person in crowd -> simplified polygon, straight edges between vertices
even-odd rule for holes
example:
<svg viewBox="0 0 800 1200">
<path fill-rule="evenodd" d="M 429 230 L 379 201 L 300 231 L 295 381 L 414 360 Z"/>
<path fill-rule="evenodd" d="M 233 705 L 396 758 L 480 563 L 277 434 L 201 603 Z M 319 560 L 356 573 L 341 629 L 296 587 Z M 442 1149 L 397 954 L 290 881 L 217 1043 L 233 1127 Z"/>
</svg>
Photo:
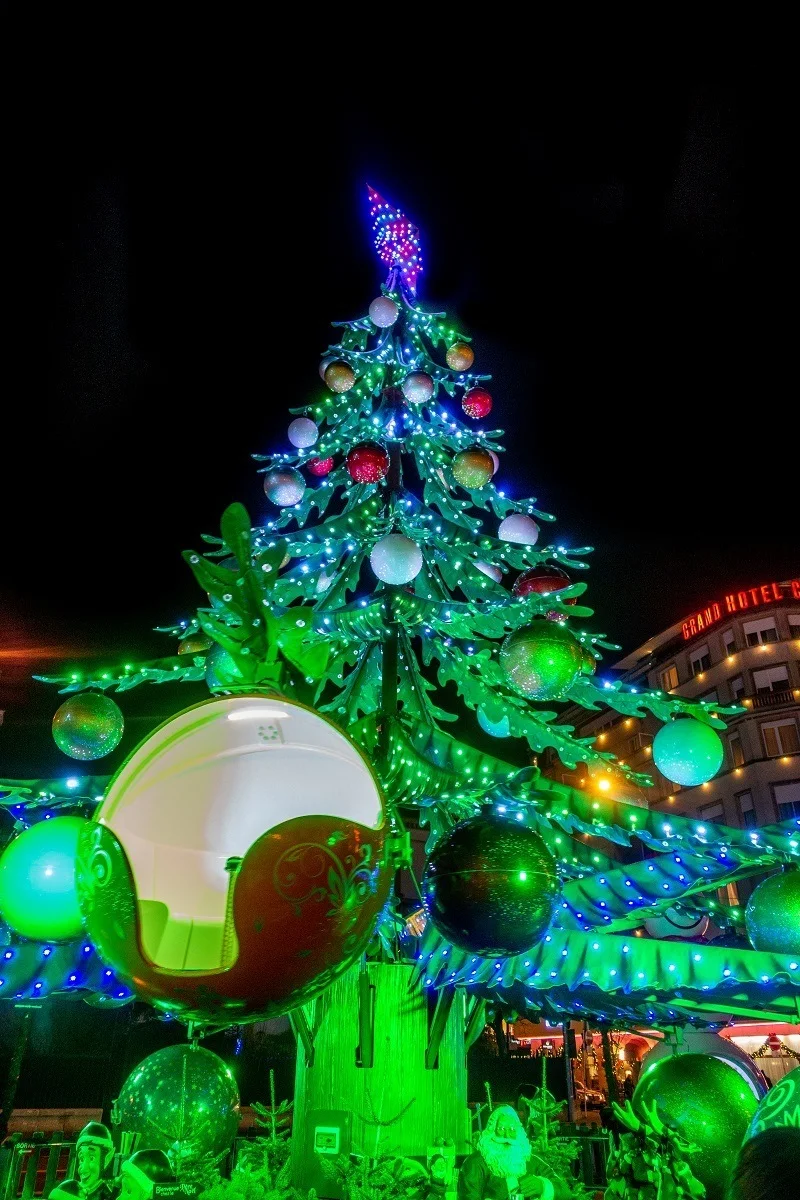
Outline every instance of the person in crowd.
<svg viewBox="0 0 800 1200">
<path fill-rule="evenodd" d="M 786 1200 L 797 1193 L 800 1170 L 800 1128 L 793 1126 L 768 1128 L 745 1142 L 739 1151 L 738 1160 L 727 1189 L 726 1200 Z"/>
<path fill-rule="evenodd" d="M 460 1168 L 458 1182 L 458 1200 L 521 1200 L 566 1200 L 569 1194 L 565 1187 L 546 1178 L 528 1173 L 527 1168 L 531 1153 L 531 1146 L 516 1110 L 509 1105 L 502 1105 L 492 1112 L 472 1154 L 467 1156 Z"/>
</svg>

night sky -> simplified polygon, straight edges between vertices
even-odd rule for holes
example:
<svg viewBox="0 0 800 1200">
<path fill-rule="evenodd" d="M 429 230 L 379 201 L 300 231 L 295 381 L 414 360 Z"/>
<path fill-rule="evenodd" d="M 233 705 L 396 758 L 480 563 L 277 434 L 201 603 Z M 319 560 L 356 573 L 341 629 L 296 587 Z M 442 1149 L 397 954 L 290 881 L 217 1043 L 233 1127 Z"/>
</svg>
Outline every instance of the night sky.
<svg viewBox="0 0 800 1200">
<path fill-rule="evenodd" d="M 557 91 L 532 89 L 523 102 L 485 96 L 426 121 L 386 120 L 367 92 L 344 101 L 335 88 L 307 114 L 289 103 L 254 114 L 223 107 L 214 120 L 187 105 L 143 117 L 106 113 L 102 103 L 52 113 L 42 137 L 13 140 L 7 151 L 0 232 L 7 308 L 2 359 L 4 427 L 0 661 L 0 775 L 42 775 L 71 765 L 53 748 L 48 723 L 61 698 L 29 677 L 89 660 L 115 665 L 164 653 L 172 643 L 152 630 L 191 613 L 202 598 L 180 554 L 217 529 L 223 507 L 237 499 L 259 520 L 269 511 L 251 454 L 284 449 L 288 412 L 319 395 L 318 363 L 334 334 L 330 322 L 363 315 L 386 276 L 371 246 L 366 196 L 367 180 L 419 225 L 425 266 L 418 294 L 423 305 L 444 310 L 473 341 L 477 369 L 491 374 L 495 424 L 507 431 L 499 483 L 556 515 L 559 541 L 595 547 L 588 579 L 593 629 L 605 632 L 626 651 L 722 592 L 798 573 L 791 426 L 776 327 L 773 194 L 768 186 L 773 112 L 753 91 L 710 87 Z M 198 697 L 172 692 L 122 700 L 149 721 Z"/>
</svg>

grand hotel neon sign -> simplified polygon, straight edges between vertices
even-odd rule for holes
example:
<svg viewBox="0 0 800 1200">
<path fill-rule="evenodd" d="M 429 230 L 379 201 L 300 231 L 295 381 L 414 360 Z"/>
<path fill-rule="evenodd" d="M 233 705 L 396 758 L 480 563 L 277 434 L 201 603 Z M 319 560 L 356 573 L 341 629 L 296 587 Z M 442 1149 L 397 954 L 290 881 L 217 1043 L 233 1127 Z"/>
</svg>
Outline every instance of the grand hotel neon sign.
<svg viewBox="0 0 800 1200">
<path fill-rule="evenodd" d="M 682 623 L 683 640 L 689 640 L 723 618 L 762 605 L 791 600 L 800 601 L 800 578 L 782 582 L 772 582 L 744 590 L 726 594 L 722 601 L 716 601 L 693 614 Z"/>
</svg>

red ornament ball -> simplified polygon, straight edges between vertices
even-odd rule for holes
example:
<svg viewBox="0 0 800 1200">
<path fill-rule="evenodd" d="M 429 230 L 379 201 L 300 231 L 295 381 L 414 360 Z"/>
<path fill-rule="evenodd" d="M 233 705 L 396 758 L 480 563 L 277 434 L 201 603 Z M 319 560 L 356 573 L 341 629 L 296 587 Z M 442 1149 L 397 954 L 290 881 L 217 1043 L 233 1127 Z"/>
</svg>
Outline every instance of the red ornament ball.
<svg viewBox="0 0 800 1200">
<path fill-rule="evenodd" d="M 533 593 L 544 595 L 559 591 L 569 586 L 572 582 L 569 576 L 557 567 L 541 565 L 526 571 L 519 575 L 513 584 L 512 591 L 514 595 L 521 598 Z M 576 598 L 564 599 L 564 604 L 571 605 L 578 603 Z"/>
<path fill-rule="evenodd" d="M 462 409 L 470 418 L 479 419 L 486 417 L 492 410 L 492 398 L 489 392 L 480 387 L 475 387 L 468 390 L 464 395 L 462 401 Z"/>
<path fill-rule="evenodd" d="M 390 459 L 388 453 L 384 447 L 376 442 L 364 442 L 353 447 L 348 453 L 346 459 L 346 469 L 356 483 L 377 483 L 384 479 L 388 471 Z"/>
<path fill-rule="evenodd" d="M 352 368 L 345 362 L 337 360 L 331 363 L 324 372 L 324 381 L 334 392 L 343 393 L 351 389 L 355 382 L 355 374 Z"/>
<path fill-rule="evenodd" d="M 468 344 L 461 342 L 457 342 L 448 349 L 446 355 L 446 361 L 451 370 L 458 372 L 464 372 L 470 369 L 474 361 L 474 353 Z"/>
<path fill-rule="evenodd" d="M 313 458 L 309 460 L 306 465 L 309 472 L 316 477 L 324 477 L 333 469 L 334 461 L 333 457 L 325 458 Z"/>
</svg>

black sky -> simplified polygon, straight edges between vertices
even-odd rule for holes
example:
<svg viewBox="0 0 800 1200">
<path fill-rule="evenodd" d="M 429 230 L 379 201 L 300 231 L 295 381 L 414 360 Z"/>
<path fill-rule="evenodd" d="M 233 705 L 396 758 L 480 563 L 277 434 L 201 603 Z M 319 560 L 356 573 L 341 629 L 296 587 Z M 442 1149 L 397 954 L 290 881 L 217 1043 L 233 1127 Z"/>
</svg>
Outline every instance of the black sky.
<svg viewBox="0 0 800 1200">
<path fill-rule="evenodd" d="M 363 315 L 385 276 L 371 247 L 365 190 L 367 179 L 420 226 L 425 267 L 418 293 L 423 304 L 446 311 L 473 339 L 477 368 L 491 373 L 497 425 L 506 430 L 503 480 L 514 495 L 532 495 L 558 518 L 557 536 L 569 545 L 594 545 L 588 599 L 597 612 L 592 623 L 628 650 L 722 591 L 797 574 L 792 390 L 783 377 L 775 320 L 773 105 L 756 88 L 655 87 L 534 90 L 509 98 L 483 94 L 427 122 L 393 119 L 369 92 L 346 99 L 333 87 L 307 108 L 286 103 L 249 114 L 232 104 L 210 120 L 189 105 L 109 114 L 99 101 L 77 116 L 65 100 L 35 137 L 19 136 L 7 149 L 1 232 L 6 297 L 12 302 L 4 322 L 2 630 L 0 776 L 53 756 L 46 725 L 20 751 L 25 712 L 53 712 L 60 699 L 28 676 L 96 653 L 111 664 L 163 652 L 168 643 L 152 630 L 190 613 L 200 598 L 180 553 L 215 531 L 225 504 L 240 499 L 257 519 L 268 511 L 251 453 L 282 449 L 289 410 L 319 392 L 318 363 L 336 320 Z"/>
</svg>

